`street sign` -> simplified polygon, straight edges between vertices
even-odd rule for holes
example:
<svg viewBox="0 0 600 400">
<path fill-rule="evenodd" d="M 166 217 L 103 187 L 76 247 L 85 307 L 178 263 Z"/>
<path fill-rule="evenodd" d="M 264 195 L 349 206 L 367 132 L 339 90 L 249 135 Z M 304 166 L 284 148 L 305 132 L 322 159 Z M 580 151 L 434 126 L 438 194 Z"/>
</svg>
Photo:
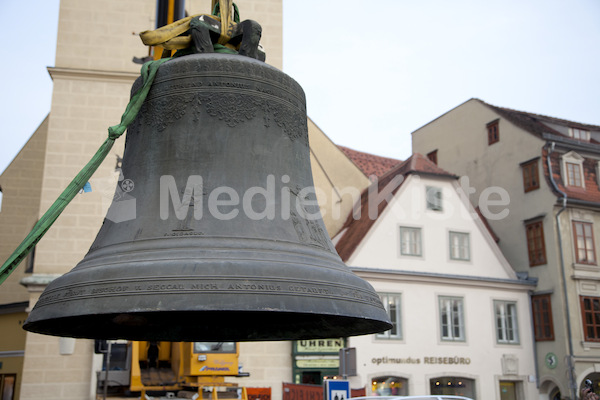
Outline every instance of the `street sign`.
<svg viewBox="0 0 600 400">
<path fill-rule="evenodd" d="M 346 400 L 351 397 L 350 392 L 350 386 L 349 381 L 345 380 L 324 380 L 324 400 Z"/>
</svg>

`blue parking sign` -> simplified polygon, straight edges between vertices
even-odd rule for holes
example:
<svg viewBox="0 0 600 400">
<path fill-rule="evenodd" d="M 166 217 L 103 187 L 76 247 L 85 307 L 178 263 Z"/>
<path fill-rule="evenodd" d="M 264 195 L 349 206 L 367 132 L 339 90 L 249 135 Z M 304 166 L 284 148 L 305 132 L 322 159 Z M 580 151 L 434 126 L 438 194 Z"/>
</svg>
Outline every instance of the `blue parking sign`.
<svg viewBox="0 0 600 400">
<path fill-rule="evenodd" d="M 325 380 L 324 382 L 325 396 L 324 400 L 346 400 L 351 397 L 350 392 L 350 386 L 349 381 L 345 380 Z"/>
</svg>

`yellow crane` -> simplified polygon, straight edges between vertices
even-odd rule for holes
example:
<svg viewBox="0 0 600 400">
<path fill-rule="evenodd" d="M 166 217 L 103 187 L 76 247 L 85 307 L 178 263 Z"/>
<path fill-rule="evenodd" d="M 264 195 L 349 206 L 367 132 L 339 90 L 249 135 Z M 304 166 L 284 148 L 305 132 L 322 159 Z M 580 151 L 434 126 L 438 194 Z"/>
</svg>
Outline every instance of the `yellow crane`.
<svg viewBox="0 0 600 400">
<path fill-rule="evenodd" d="M 185 392 L 189 394 L 198 394 L 197 398 L 202 399 L 205 388 L 212 388 L 212 399 L 216 400 L 218 395 L 218 388 L 238 388 L 237 383 L 226 382 L 225 377 L 240 377 L 249 376 L 249 373 L 239 373 L 239 348 L 237 343 L 233 342 L 143 342 L 134 341 L 127 343 L 126 351 L 118 351 L 125 363 L 120 363 L 129 371 L 128 392 L 141 392 L 141 399 L 145 400 L 147 392 L 157 391 L 164 392 Z M 108 371 L 102 371 L 98 374 L 99 380 L 104 380 L 101 385 L 118 386 L 116 375 L 125 373 L 120 366 L 118 371 L 112 370 L 109 362 Z M 246 388 L 242 387 L 241 392 L 243 400 L 247 400 Z M 120 362 L 113 356 L 113 366 Z M 118 354 L 113 349 L 112 354 Z"/>
</svg>

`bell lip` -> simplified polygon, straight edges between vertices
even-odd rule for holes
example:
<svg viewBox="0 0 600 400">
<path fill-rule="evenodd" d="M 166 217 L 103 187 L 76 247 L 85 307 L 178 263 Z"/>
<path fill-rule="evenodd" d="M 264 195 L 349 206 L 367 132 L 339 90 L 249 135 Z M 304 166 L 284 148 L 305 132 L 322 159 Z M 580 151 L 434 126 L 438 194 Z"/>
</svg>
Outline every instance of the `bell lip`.
<svg viewBox="0 0 600 400">
<path fill-rule="evenodd" d="M 278 341 L 316 339 L 323 339 L 335 337 L 346 337 L 380 333 L 393 328 L 389 319 L 379 319 L 375 317 L 349 316 L 324 314 L 274 311 L 216 311 L 206 312 L 178 311 L 166 312 L 153 312 L 121 314 L 114 313 L 64 317 L 34 321 L 26 320 L 23 326 L 24 330 L 35 333 L 54 336 L 87 339 L 114 340 L 188 342 L 193 341 Z M 191 321 L 186 325 L 173 323 L 175 321 Z"/>
</svg>

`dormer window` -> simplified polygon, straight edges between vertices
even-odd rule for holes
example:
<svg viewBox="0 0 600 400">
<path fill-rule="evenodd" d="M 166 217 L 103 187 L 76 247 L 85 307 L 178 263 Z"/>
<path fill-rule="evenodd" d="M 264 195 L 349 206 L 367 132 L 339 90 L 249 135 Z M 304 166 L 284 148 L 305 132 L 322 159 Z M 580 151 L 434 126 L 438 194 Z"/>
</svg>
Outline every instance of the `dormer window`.
<svg viewBox="0 0 600 400">
<path fill-rule="evenodd" d="M 566 186 L 585 188 L 585 182 L 583 178 L 583 164 L 584 158 L 580 155 L 573 151 L 565 154 L 561 157 L 561 167 L 562 171 L 563 181 Z"/>
<path fill-rule="evenodd" d="M 499 141 L 499 121 L 498 119 L 496 120 L 491 122 L 487 124 L 488 141 L 488 145 L 491 145 Z"/>
<path fill-rule="evenodd" d="M 574 139 L 582 141 L 589 141 L 590 139 L 590 131 L 582 129 L 576 128 L 569 128 L 569 136 L 573 138 Z"/>
<path fill-rule="evenodd" d="M 570 186 L 575 186 L 582 187 L 581 172 L 581 167 L 579 164 L 568 162 L 566 162 L 567 176 L 567 184 Z"/>
<path fill-rule="evenodd" d="M 437 154 L 438 150 L 437 149 L 433 151 L 432 151 L 427 154 L 427 158 L 435 164 L 437 165 Z"/>
</svg>

